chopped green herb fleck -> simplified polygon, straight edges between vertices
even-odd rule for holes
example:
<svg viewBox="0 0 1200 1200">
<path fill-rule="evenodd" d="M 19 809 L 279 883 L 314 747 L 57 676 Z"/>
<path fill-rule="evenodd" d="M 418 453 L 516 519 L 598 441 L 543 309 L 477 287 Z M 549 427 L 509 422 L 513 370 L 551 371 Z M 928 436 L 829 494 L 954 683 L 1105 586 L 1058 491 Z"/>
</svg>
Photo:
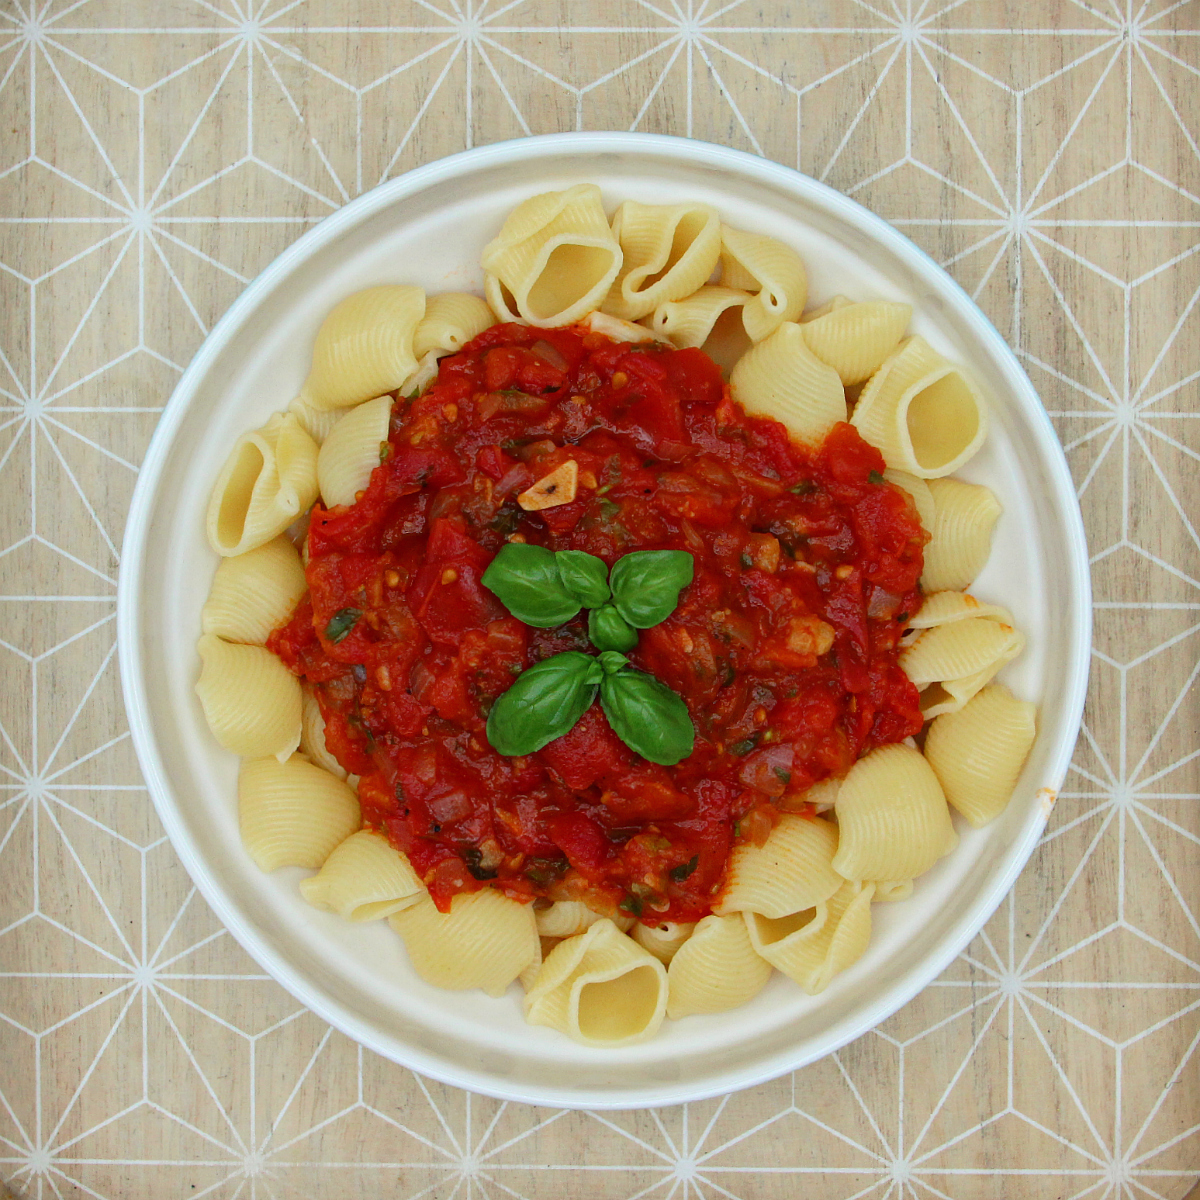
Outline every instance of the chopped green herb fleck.
<svg viewBox="0 0 1200 1200">
<path fill-rule="evenodd" d="M 643 909 L 643 903 L 641 899 L 633 895 L 628 895 L 619 903 L 619 908 L 635 916 L 640 916 Z"/>
<path fill-rule="evenodd" d="M 325 635 L 328 640 L 334 643 L 339 643 L 346 637 L 362 615 L 362 611 L 354 608 L 344 608 L 335 613 L 326 626 Z"/>
<path fill-rule="evenodd" d="M 884 475 L 875 470 L 871 470 L 868 477 L 871 484 L 883 484 L 885 481 Z"/>
<path fill-rule="evenodd" d="M 699 855 L 695 855 L 686 863 L 677 865 L 669 870 L 669 874 L 672 880 L 680 883 L 686 880 L 696 869 L 698 865 L 699 859 Z"/>
</svg>

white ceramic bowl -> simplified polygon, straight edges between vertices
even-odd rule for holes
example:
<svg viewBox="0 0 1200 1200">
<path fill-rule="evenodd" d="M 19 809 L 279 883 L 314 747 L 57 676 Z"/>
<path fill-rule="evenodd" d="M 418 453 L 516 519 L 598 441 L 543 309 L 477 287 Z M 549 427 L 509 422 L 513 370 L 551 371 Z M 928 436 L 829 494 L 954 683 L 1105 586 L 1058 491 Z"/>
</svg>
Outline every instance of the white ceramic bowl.
<svg viewBox="0 0 1200 1200">
<path fill-rule="evenodd" d="M 289 991 L 323 1018 L 376 1052 L 451 1084 L 509 1099 L 568 1107 L 615 1108 L 681 1102 L 746 1087 L 817 1059 L 881 1022 L 941 972 L 991 915 L 1031 853 L 1066 770 L 1081 718 L 1090 640 L 1090 596 L 1083 528 L 1065 460 L 1038 397 L 1000 336 L 960 288 L 907 238 L 847 198 L 782 166 L 723 147 L 667 137 L 604 133 L 555 135 L 488 146 L 430 164 L 370 192 L 326 219 L 278 258 L 230 308 L 180 380 L 146 456 L 126 530 L 118 612 L 122 675 L 133 738 L 155 805 L 175 847 L 207 901 L 246 950 Z M 398 938 L 382 922 L 355 927 L 308 907 L 298 895 L 299 869 L 261 874 L 241 848 L 236 817 L 236 759 L 212 740 L 193 691 L 200 613 L 217 561 L 205 542 L 203 516 L 214 479 L 236 437 L 286 405 L 303 381 L 314 334 L 333 303 L 358 288 L 385 282 L 415 282 L 432 291 L 481 288 L 480 251 L 512 206 L 529 195 L 581 181 L 598 182 L 611 209 L 623 199 L 708 201 L 733 225 L 771 233 L 803 253 L 814 302 L 836 293 L 907 300 L 915 309 L 913 329 L 982 379 L 993 401 L 992 436 L 963 475 L 992 487 L 1004 503 L 990 562 L 973 591 L 1007 606 L 1028 636 L 1028 650 L 1003 675 L 1015 692 L 1039 703 L 1039 733 L 1011 805 L 983 831 L 963 827 L 960 847 L 920 881 L 911 900 L 874 907 L 875 929 L 868 953 L 815 998 L 777 974 L 756 1001 L 729 1014 L 671 1022 L 648 1044 L 612 1051 L 580 1047 L 554 1031 L 524 1024 L 516 985 L 501 999 L 434 989 L 413 976 Z"/>
</svg>

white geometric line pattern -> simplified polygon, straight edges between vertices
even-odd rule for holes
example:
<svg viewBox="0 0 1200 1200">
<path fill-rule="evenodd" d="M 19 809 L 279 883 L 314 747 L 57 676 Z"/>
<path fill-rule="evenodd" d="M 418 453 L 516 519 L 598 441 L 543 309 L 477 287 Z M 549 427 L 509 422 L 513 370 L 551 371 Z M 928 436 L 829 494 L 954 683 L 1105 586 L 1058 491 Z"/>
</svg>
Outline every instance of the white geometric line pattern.
<svg viewBox="0 0 1200 1200">
<path fill-rule="evenodd" d="M 1200 455 L 1200 0 L 1086 0 L 1008 5 L 999 0 L 142 0 L 0 0 L 0 653 L 9 683 L 0 702 L 0 1118 L 0 1173 L 22 1197 L 202 1197 L 738 1197 L 1182 1197 L 1200 1174 L 1200 705 L 1200 545 L 1194 480 Z M 460 148 L 531 133 L 592 128 L 643 129 L 724 142 L 790 164 L 851 194 L 917 239 L 969 290 L 1021 356 L 1064 442 L 1088 523 L 1096 601 L 1093 685 L 1074 767 L 1045 839 L 994 919 L 942 978 L 880 1028 L 811 1068 L 733 1097 L 649 1112 L 572 1114 L 499 1103 L 432 1083 L 365 1052 L 300 1008 L 246 958 L 199 899 L 158 827 L 128 742 L 114 660 L 115 581 L 125 512 L 140 459 L 167 394 L 207 331 L 249 279 L 307 227 L 374 184 Z"/>
</svg>

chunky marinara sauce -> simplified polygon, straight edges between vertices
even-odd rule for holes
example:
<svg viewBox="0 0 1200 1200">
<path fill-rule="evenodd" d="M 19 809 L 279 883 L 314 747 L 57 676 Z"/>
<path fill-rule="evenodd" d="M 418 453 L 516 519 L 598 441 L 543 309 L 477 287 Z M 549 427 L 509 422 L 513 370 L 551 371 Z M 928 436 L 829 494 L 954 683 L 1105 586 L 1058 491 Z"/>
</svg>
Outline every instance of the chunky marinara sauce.
<svg viewBox="0 0 1200 1200">
<path fill-rule="evenodd" d="M 717 367 L 702 351 L 618 343 L 579 328 L 548 331 L 501 324 L 441 362 L 437 380 L 420 398 L 396 403 L 382 461 L 355 505 L 313 511 L 308 532 L 310 594 L 268 644 L 295 673 L 313 686 L 326 722 L 326 744 L 359 783 L 364 820 L 405 852 L 443 911 L 456 893 L 492 886 L 518 899 L 582 899 L 599 911 L 636 913 L 647 923 L 697 920 L 710 911 L 732 846 L 740 838 L 762 841 L 781 811 L 811 811 L 801 793 L 878 745 L 903 740 L 921 729 L 917 692 L 897 664 L 897 641 L 920 602 L 923 530 L 906 494 L 883 481 L 884 459 L 847 424 L 838 425 L 816 452 L 792 444 L 782 424 L 749 416 L 731 399 Z M 512 540 L 590 552 L 609 564 L 637 549 L 683 549 L 694 555 L 695 575 L 670 619 L 642 634 L 629 659 L 683 696 L 697 729 L 694 753 L 673 768 L 648 763 L 619 741 L 596 703 L 571 732 L 528 757 L 505 758 L 490 749 L 484 729 L 490 706 L 524 668 L 563 650 L 595 651 L 586 638 L 586 613 L 553 631 L 531 628 L 512 617 L 479 580 L 498 548 Z M 578 463 L 578 491 L 571 503 L 525 512 L 516 497 L 569 457 Z"/>
</svg>

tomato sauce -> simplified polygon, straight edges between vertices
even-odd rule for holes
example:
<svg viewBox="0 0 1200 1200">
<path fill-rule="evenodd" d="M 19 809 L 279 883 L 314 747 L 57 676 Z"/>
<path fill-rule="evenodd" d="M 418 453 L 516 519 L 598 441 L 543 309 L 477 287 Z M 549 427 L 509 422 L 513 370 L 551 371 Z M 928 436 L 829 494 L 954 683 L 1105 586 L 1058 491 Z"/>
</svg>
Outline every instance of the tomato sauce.
<svg viewBox="0 0 1200 1200">
<path fill-rule="evenodd" d="M 762 840 L 783 811 L 812 812 L 801 794 L 878 745 L 904 740 L 922 727 L 917 692 L 897 664 L 897 642 L 919 606 L 924 532 L 907 495 L 883 481 L 883 457 L 848 424 L 838 424 L 818 450 L 799 447 L 778 422 L 749 416 L 731 399 L 717 367 L 699 350 L 614 342 L 578 327 L 552 331 L 500 324 L 441 362 L 437 380 L 420 398 L 397 401 L 381 464 L 354 505 L 312 512 L 308 532 L 308 596 L 268 644 L 315 692 L 326 722 L 326 745 L 359 781 L 364 820 L 406 853 L 443 911 L 456 893 L 493 886 L 518 899 L 582 899 L 600 912 L 637 914 L 647 923 L 696 920 L 710 912 L 735 840 Z M 648 763 L 619 741 L 596 703 L 568 734 L 527 757 L 505 758 L 489 748 L 484 727 L 490 706 L 524 668 L 565 649 L 595 653 L 586 636 L 586 612 L 555 630 L 532 629 L 513 618 L 479 580 L 498 548 L 512 540 L 590 552 L 610 564 L 633 549 L 681 549 L 693 554 L 696 575 L 668 620 L 642 633 L 629 659 L 683 696 L 696 727 L 695 752 L 672 768 Z M 578 463 L 578 490 L 571 502 L 527 513 L 516 497 L 568 458 Z"/>
</svg>

